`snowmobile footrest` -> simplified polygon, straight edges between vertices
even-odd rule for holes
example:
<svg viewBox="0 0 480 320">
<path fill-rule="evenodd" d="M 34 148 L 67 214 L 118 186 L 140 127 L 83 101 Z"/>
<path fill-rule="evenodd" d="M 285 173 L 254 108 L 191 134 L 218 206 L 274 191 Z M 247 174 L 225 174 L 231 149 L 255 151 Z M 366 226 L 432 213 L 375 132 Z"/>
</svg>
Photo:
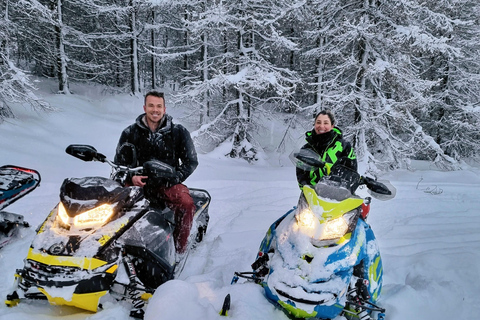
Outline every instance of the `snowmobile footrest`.
<svg viewBox="0 0 480 320">
<path fill-rule="evenodd" d="M 11 294 L 7 295 L 5 303 L 7 307 L 13 307 L 19 304 L 20 300 L 20 299 L 16 291 L 15 291 Z"/>
</svg>

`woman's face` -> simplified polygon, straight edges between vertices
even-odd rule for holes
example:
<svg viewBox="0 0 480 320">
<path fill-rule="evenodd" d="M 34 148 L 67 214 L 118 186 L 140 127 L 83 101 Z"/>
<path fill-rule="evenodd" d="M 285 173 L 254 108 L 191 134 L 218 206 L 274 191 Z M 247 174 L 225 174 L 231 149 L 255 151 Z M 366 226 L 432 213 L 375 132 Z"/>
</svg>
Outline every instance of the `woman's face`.
<svg viewBox="0 0 480 320">
<path fill-rule="evenodd" d="M 328 115 L 326 115 L 320 114 L 316 119 L 314 125 L 314 129 L 317 135 L 318 134 L 322 134 L 328 132 L 332 130 L 334 126 L 331 122 L 331 121 Z"/>
</svg>

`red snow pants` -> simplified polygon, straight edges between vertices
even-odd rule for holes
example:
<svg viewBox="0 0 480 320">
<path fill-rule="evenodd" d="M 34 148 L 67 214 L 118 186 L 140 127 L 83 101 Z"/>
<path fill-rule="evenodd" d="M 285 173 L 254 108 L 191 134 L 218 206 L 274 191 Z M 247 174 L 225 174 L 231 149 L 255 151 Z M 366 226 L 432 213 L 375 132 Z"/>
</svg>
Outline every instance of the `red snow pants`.
<svg viewBox="0 0 480 320">
<path fill-rule="evenodd" d="M 179 253 L 184 253 L 187 248 L 188 239 L 192 225 L 196 207 L 187 187 L 182 184 L 178 184 L 171 187 L 165 188 L 159 188 L 159 197 L 163 199 L 168 207 L 174 212 L 175 220 L 174 237 L 176 252 Z"/>
</svg>

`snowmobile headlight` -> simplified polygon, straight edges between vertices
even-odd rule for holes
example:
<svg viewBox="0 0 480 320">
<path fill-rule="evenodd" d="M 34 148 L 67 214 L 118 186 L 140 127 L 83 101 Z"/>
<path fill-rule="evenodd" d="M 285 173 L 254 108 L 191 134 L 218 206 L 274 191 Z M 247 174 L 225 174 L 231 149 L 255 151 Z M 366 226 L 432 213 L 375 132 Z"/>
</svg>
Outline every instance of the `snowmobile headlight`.
<svg viewBox="0 0 480 320">
<path fill-rule="evenodd" d="M 355 216 L 355 211 L 351 211 L 338 218 L 327 221 L 323 224 L 323 230 L 319 240 L 331 240 L 339 238 L 343 236 L 348 232 L 350 224 Z"/>
<path fill-rule="evenodd" d="M 109 204 L 104 204 L 100 206 L 84 212 L 74 217 L 69 217 L 62 203 L 59 204 L 58 214 L 60 218 L 65 225 L 79 228 L 83 228 L 105 223 L 114 213 L 113 206 Z"/>
<path fill-rule="evenodd" d="M 314 229 L 316 224 L 315 222 L 318 221 L 318 220 L 310 208 L 307 207 L 296 214 L 295 217 L 297 221 L 297 224 L 301 227 L 309 229 Z"/>
<path fill-rule="evenodd" d="M 67 226 L 70 226 L 70 220 L 71 218 L 69 217 L 63 204 L 60 202 L 57 209 L 58 215 L 58 216 L 63 224 Z"/>
<path fill-rule="evenodd" d="M 339 238 L 343 236 L 348 230 L 348 225 L 344 218 L 342 217 L 341 217 L 336 219 L 328 221 L 324 225 L 323 231 L 321 237 L 320 235 L 320 240 L 329 240 Z"/>
</svg>

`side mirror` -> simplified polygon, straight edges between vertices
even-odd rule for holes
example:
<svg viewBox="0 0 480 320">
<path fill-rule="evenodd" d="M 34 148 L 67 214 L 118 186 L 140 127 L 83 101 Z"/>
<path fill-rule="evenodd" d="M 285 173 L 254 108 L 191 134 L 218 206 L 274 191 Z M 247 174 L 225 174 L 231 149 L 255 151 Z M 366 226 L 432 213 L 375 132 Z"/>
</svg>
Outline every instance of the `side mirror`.
<svg viewBox="0 0 480 320">
<path fill-rule="evenodd" d="M 117 153 L 117 157 L 119 157 L 114 160 L 119 164 L 120 164 L 124 165 L 128 167 L 133 167 L 137 166 L 137 163 L 136 150 L 134 145 L 130 143 L 124 143 L 120 148 Z"/>
<path fill-rule="evenodd" d="M 106 158 L 106 156 L 102 154 L 97 152 L 97 151 L 93 146 L 85 145 L 70 145 L 65 149 L 66 153 L 84 161 L 96 161 L 105 162 Z"/>
<path fill-rule="evenodd" d="M 389 200 L 394 198 L 396 194 L 396 188 L 388 181 L 380 181 L 382 182 L 367 177 L 363 177 L 365 185 L 367 186 L 369 194 L 371 194 L 375 199 L 382 200 Z"/>
</svg>

